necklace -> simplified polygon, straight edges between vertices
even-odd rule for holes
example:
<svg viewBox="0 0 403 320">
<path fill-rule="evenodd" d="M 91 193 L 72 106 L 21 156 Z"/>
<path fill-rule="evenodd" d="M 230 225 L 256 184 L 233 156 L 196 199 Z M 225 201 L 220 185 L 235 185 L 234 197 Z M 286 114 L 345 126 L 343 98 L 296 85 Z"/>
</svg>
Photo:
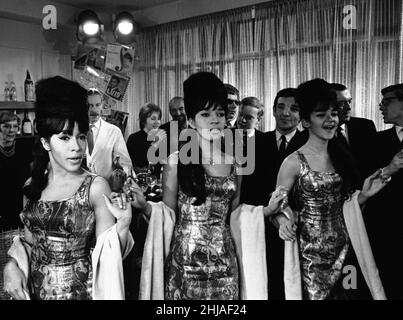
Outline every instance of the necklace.
<svg viewBox="0 0 403 320">
<path fill-rule="evenodd" d="M 7 150 L 0 145 L 0 153 L 9 158 L 12 158 L 10 157 L 14 156 L 15 152 L 15 143 L 13 143 L 13 145 Z"/>
</svg>

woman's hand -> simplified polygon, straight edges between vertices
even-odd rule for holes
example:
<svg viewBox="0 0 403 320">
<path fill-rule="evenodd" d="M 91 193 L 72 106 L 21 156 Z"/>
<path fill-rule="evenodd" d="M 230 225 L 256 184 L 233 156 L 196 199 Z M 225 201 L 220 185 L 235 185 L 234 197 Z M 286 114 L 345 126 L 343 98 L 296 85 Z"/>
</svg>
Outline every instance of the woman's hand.
<svg viewBox="0 0 403 320">
<path fill-rule="evenodd" d="M 155 139 L 154 137 L 154 142 L 151 144 L 156 148 L 158 148 L 161 142 L 165 140 L 167 138 L 167 134 L 165 130 L 159 129 L 154 129 L 150 131 L 153 132 Z"/>
<path fill-rule="evenodd" d="M 22 270 L 18 266 L 15 261 L 11 261 L 7 263 L 4 269 L 4 290 L 9 294 L 10 294 L 13 299 L 20 300 L 27 300 L 26 296 L 24 291 L 28 293 L 27 280 Z"/>
<path fill-rule="evenodd" d="M 132 214 L 132 210 L 127 200 L 127 197 L 125 193 L 118 193 L 112 192 L 110 196 L 110 200 L 106 195 L 103 195 L 104 197 L 105 202 L 108 209 L 117 220 L 118 220 L 122 219 L 131 221 Z"/>
<path fill-rule="evenodd" d="M 142 190 L 138 185 L 133 179 L 128 179 L 123 188 L 124 193 L 130 196 L 129 197 L 128 201 L 129 200 L 132 206 L 144 212 L 145 209 L 147 205 L 147 202 Z"/>
<path fill-rule="evenodd" d="M 390 180 L 390 177 L 386 179 L 386 178 L 382 176 L 382 171 L 383 170 L 379 169 L 377 171 L 370 176 L 365 179 L 362 190 L 359 195 L 360 199 L 359 200 L 360 204 L 361 204 L 381 190 Z"/>
<path fill-rule="evenodd" d="M 279 225 L 279 234 L 280 238 L 286 241 L 295 241 L 296 239 L 296 231 L 297 227 L 295 219 L 294 219 L 292 213 L 291 217 L 293 217 L 289 219 L 284 215 L 282 215 L 276 219 Z"/>
<path fill-rule="evenodd" d="M 284 209 L 286 205 L 288 202 L 288 189 L 282 186 L 278 186 L 274 192 L 273 192 L 268 205 L 264 208 L 264 212 L 265 216 L 268 216 L 273 215 Z"/>
</svg>

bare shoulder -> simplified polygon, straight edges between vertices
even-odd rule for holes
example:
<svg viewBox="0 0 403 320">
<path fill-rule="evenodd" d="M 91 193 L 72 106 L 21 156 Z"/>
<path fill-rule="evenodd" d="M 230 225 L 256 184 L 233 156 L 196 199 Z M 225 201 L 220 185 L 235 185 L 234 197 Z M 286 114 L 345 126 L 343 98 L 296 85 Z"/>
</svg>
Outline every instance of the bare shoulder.
<svg viewBox="0 0 403 320">
<path fill-rule="evenodd" d="M 294 173 L 295 172 L 299 172 L 300 163 L 297 152 L 296 151 L 292 153 L 283 161 L 280 170 L 285 170 L 285 171 Z"/>
<path fill-rule="evenodd" d="M 108 183 L 106 179 L 100 176 L 96 176 L 93 180 L 90 189 L 90 195 L 92 198 L 95 197 L 102 196 L 102 194 L 104 194 L 108 196 L 111 191 Z"/>
</svg>

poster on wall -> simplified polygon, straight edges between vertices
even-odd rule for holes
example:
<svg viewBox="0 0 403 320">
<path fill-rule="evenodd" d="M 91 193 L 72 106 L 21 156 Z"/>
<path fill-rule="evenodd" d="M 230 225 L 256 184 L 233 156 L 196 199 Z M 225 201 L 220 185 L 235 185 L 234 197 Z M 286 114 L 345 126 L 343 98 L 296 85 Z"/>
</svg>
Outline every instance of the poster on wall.
<svg viewBox="0 0 403 320">
<path fill-rule="evenodd" d="M 111 75 L 98 70 L 96 70 L 88 66 L 85 66 L 82 70 L 78 70 L 77 72 L 76 81 L 79 83 L 86 89 L 96 88 L 102 92 L 106 92 L 106 91 L 111 79 Z"/>
<path fill-rule="evenodd" d="M 112 71 L 108 69 L 107 68 L 106 72 L 110 77 L 109 81 L 106 88 L 105 93 L 110 97 L 119 101 L 123 101 L 124 96 L 130 81 L 130 77 Z"/>
<path fill-rule="evenodd" d="M 135 49 L 125 46 L 112 44 L 108 44 L 106 48 L 106 54 L 105 69 L 109 69 L 127 76 L 130 76 L 133 71 L 133 67 L 135 56 Z"/>
<path fill-rule="evenodd" d="M 82 70 L 87 66 L 88 66 L 97 70 L 104 70 L 106 53 L 105 47 L 98 45 L 80 45 L 77 49 L 77 55 L 75 59 L 74 68 Z"/>
</svg>

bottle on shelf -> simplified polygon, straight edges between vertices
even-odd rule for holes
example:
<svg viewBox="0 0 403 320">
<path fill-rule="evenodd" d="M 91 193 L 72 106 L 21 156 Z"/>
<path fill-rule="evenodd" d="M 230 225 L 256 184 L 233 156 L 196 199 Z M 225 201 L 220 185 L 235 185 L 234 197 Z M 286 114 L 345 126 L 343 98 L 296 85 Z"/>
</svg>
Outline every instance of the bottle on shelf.
<svg viewBox="0 0 403 320">
<path fill-rule="evenodd" d="M 29 70 L 27 68 L 26 78 L 24 82 L 24 89 L 25 97 L 25 101 L 34 101 L 34 83 L 32 79 L 31 78 Z"/>
<path fill-rule="evenodd" d="M 17 92 L 16 87 L 14 81 L 11 81 L 10 86 L 10 91 L 9 95 L 10 97 L 10 101 L 17 101 Z"/>
<path fill-rule="evenodd" d="M 7 82 L 5 82 L 4 93 L 4 101 L 10 101 L 10 92 L 9 83 Z"/>
<path fill-rule="evenodd" d="M 24 113 L 24 117 L 22 123 L 22 135 L 33 135 L 33 127 L 32 123 L 29 118 L 28 116 L 28 112 L 26 110 Z"/>
</svg>

